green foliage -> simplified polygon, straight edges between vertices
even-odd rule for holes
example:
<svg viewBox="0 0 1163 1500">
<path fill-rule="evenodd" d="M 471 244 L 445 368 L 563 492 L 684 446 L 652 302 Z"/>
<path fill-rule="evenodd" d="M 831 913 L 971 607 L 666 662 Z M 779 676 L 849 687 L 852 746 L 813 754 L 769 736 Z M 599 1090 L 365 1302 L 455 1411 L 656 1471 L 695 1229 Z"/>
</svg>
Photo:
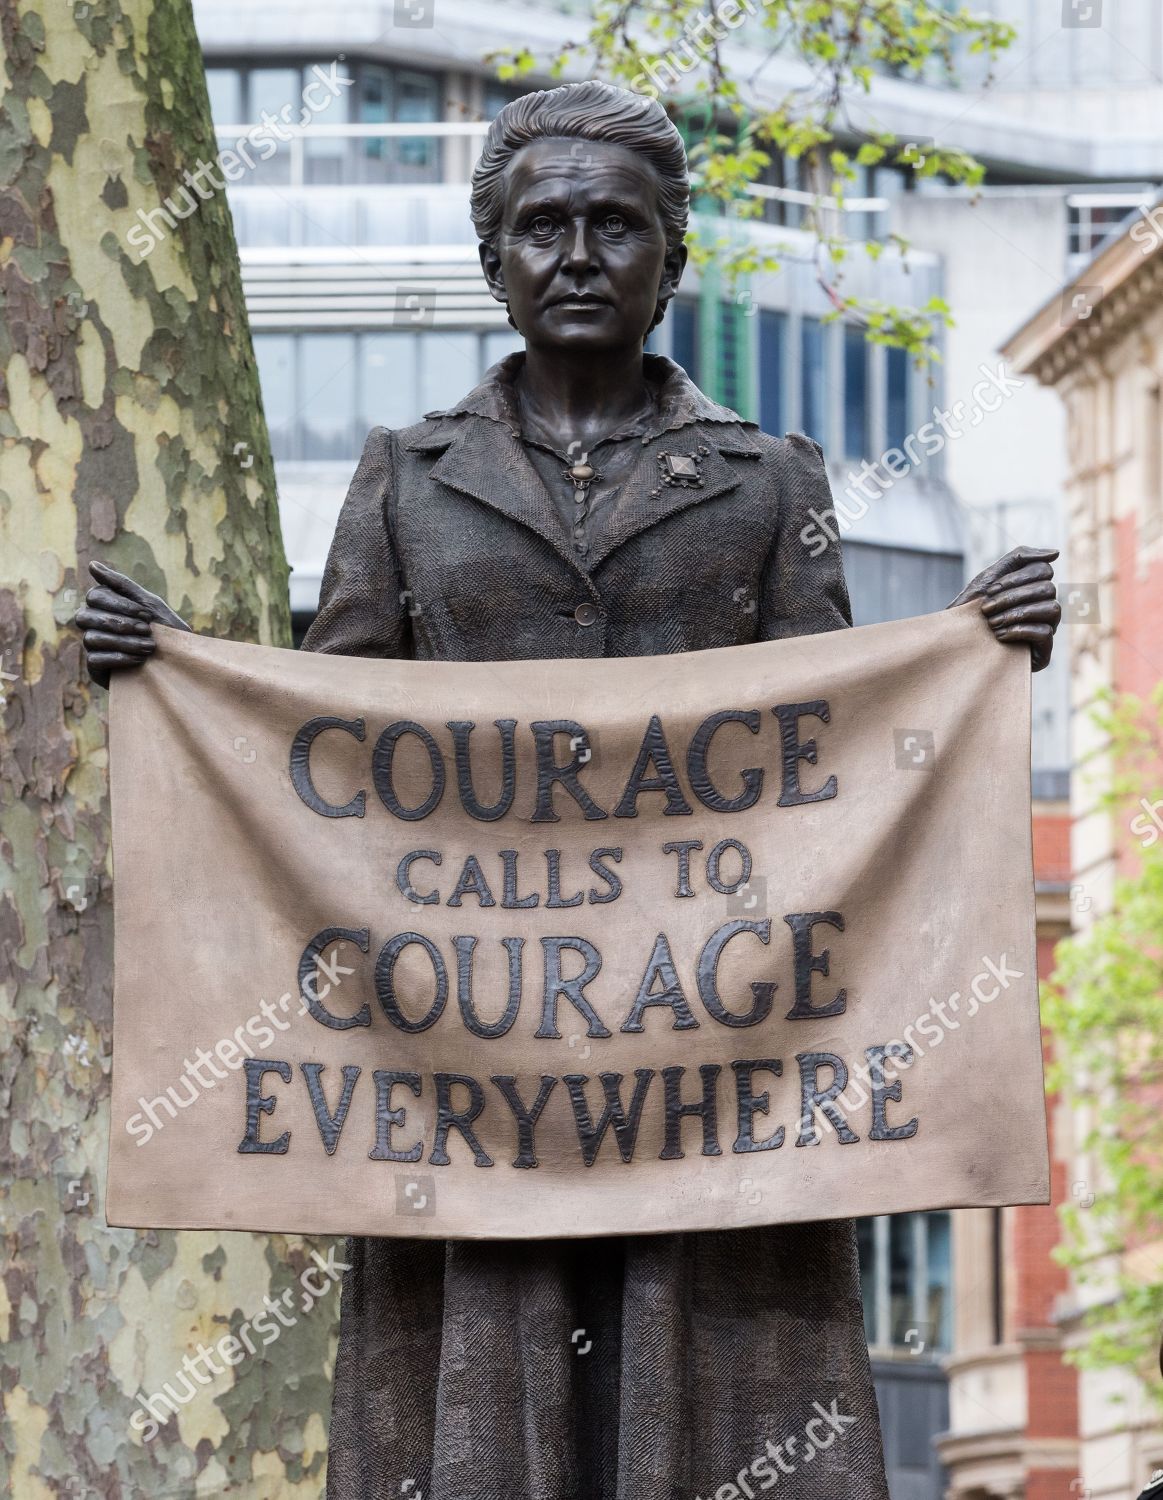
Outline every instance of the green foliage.
<svg viewBox="0 0 1163 1500">
<path fill-rule="evenodd" d="M 846 193 L 864 168 L 890 164 L 924 177 L 973 186 L 983 180 L 983 166 L 957 147 L 905 140 L 852 123 L 846 108 L 851 97 L 869 94 L 877 73 L 956 83 L 958 54 L 984 55 L 992 63 L 1014 40 L 1013 27 L 942 0 L 594 0 L 586 31 L 540 59 L 527 49 L 489 54 L 502 78 L 517 79 L 539 72 L 559 79 L 567 66 L 661 99 L 689 138 L 695 210 L 745 223 L 761 216 L 765 201 L 752 190 L 776 152 L 803 164 L 803 175 L 815 185 L 810 201 L 802 205 L 803 226 L 816 236 L 818 275 L 837 313 L 865 327 L 873 341 L 906 349 L 919 366 L 936 358 L 936 338 L 952 318 L 939 298 L 922 307 L 892 307 L 843 294 L 841 264 L 857 249 L 878 259 L 887 247 L 904 258 L 908 247 L 898 236 L 859 243 L 842 234 Z M 732 234 L 693 240 L 695 265 L 714 260 L 731 285 L 742 273 L 779 271 L 780 256 Z M 768 82 L 763 65 L 774 55 L 798 62 L 801 77 L 774 106 L 758 92 Z M 744 76 L 733 46 L 742 35 L 762 56 L 758 67 L 749 55 Z"/>
<path fill-rule="evenodd" d="M 1117 771 L 1104 801 L 1122 841 L 1134 841 L 1138 870 L 1117 880 L 1113 908 L 1082 933 L 1058 945 L 1054 976 L 1043 988 L 1043 1015 L 1054 1036 L 1054 1061 L 1048 1076 L 1049 1087 L 1066 1095 L 1089 1127 L 1081 1146 L 1089 1155 L 1088 1181 L 1074 1184 L 1073 1201 L 1063 1209 L 1064 1241 L 1056 1254 L 1082 1284 L 1102 1284 L 1105 1297 L 1086 1317 L 1087 1343 L 1072 1358 L 1084 1368 L 1128 1368 L 1142 1377 L 1163 1406 L 1158 1370 L 1160 1333 L 1163 1326 L 1163 1259 L 1151 1249 L 1163 1236 L 1163 840 L 1146 808 L 1163 796 L 1163 684 L 1158 685 L 1147 704 L 1132 696 L 1108 699 L 1096 718 L 1110 737 Z"/>
</svg>

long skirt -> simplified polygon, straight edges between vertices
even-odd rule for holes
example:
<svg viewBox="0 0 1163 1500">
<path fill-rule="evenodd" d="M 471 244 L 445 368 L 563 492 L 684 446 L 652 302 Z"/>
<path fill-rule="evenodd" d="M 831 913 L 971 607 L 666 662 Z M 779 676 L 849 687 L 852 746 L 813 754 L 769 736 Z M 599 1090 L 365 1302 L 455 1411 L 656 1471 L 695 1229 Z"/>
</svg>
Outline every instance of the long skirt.
<svg viewBox="0 0 1163 1500">
<path fill-rule="evenodd" d="M 771 1493 L 783 1500 L 888 1500 L 879 1424 L 862 1319 L 854 1225 L 840 1221 L 740 1231 L 545 1242 L 453 1242 L 368 1238 L 348 1241 L 330 1435 L 327 1500 L 704 1500 Z"/>
</svg>

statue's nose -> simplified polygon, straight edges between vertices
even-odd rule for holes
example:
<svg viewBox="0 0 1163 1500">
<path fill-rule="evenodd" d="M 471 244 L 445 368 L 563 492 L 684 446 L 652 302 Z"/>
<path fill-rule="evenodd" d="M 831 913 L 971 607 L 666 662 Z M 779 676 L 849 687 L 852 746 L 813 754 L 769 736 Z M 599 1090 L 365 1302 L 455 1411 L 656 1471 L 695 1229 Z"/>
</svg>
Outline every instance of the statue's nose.
<svg viewBox="0 0 1163 1500">
<path fill-rule="evenodd" d="M 566 262 L 571 269 L 580 270 L 588 269 L 593 264 L 593 259 L 589 227 L 584 221 L 575 221 L 567 241 Z"/>
</svg>

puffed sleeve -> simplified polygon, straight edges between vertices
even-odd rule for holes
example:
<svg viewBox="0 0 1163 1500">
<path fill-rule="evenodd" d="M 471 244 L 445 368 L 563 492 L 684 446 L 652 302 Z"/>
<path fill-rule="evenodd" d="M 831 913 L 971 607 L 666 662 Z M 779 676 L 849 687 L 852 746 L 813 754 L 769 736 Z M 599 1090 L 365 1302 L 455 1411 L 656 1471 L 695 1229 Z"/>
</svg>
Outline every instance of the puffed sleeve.
<svg viewBox="0 0 1163 1500">
<path fill-rule="evenodd" d="M 391 531 L 389 502 L 393 484 L 393 448 L 391 432 L 381 426 L 371 430 L 342 508 L 322 580 L 319 611 L 303 642 L 303 650 L 369 657 L 412 657 L 412 634 L 399 561 Z"/>
<path fill-rule="evenodd" d="M 792 434 L 777 442 L 774 462 L 778 493 L 777 531 L 764 568 L 760 591 L 759 639 L 778 639 L 825 632 L 852 626 L 851 608 L 844 576 L 840 542 L 834 520 L 833 504 L 821 447 L 803 434 Z"/>
</svg>

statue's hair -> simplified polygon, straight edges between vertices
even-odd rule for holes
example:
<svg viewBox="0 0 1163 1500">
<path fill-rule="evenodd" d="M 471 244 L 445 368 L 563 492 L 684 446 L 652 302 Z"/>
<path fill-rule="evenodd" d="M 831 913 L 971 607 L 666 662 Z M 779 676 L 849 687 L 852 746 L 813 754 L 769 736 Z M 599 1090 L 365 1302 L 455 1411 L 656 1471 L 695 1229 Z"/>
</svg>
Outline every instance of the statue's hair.
<svg viewBox="0 0 1163 1500">
<path fill-rule="evenodd" d="M 516 152 L 540 139 L 574 139 L 623 145 L 650 162 L 656 170 L 659 187 L 659 203 L 669 249 L 681 245 L 687 230 L 690 190 L 686 152 L 681 136 L 658 101 L 599 81 L 587 81 L 523 95 L 507 104 L 493 120 L 472 178 L 471 213 L 478 239 L 495 248 L 503 218 L 505 171 Z"/>
</svg>

